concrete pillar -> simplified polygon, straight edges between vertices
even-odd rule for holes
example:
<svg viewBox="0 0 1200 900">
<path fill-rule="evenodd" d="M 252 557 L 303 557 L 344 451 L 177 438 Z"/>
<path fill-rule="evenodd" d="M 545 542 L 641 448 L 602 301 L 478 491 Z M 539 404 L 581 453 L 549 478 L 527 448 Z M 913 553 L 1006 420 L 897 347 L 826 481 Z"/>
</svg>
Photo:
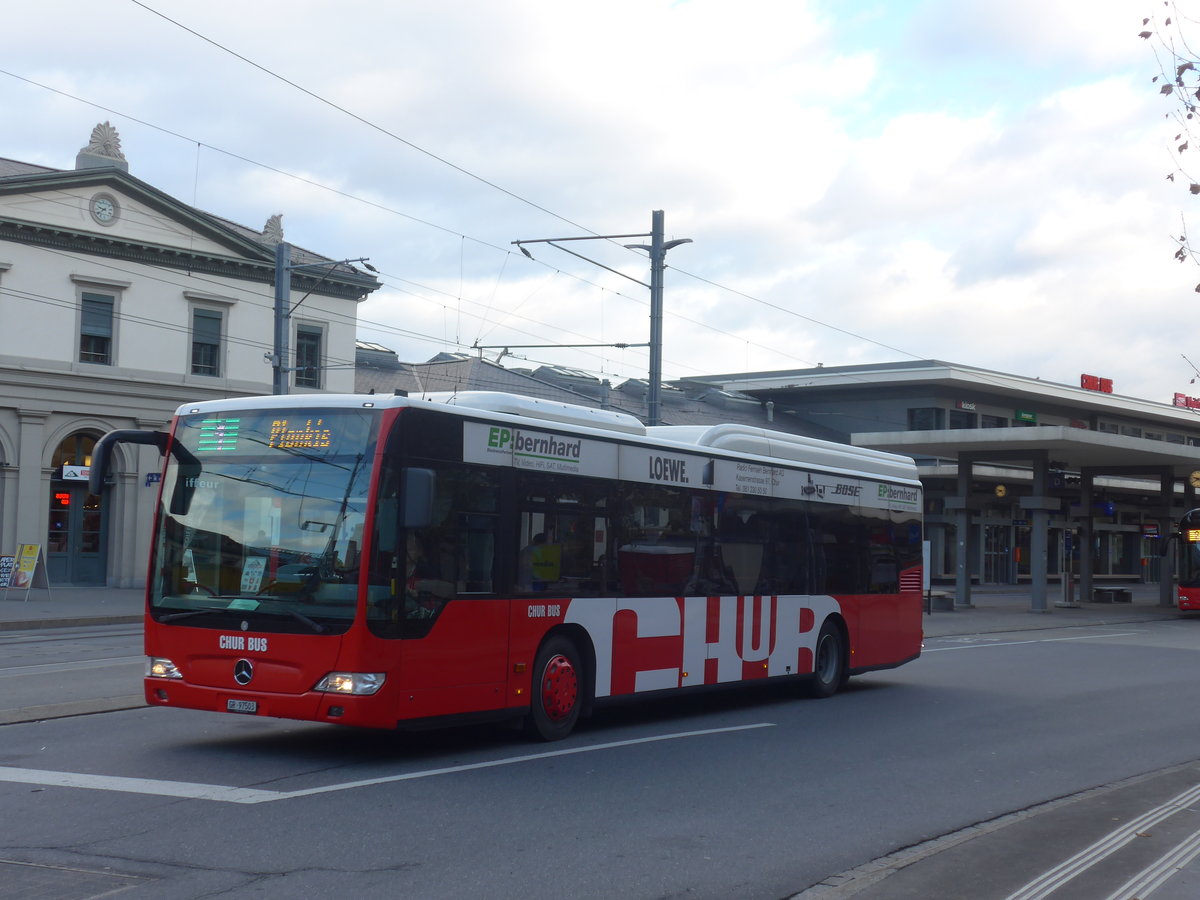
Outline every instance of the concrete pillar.
<svg viewBox="0 0 1200 900">
<path fill-rule="evenodd" d="M 17 541 L 18 506 L 19 470 L 14 458 L 5 460 L 6 465 L 0 472 L 0 491 L 2 491 L 2 505 L 0 515 L 0 553 L 9 554 L 15 552 Z"/>
<path fill-rule="evenodd" d="M 1044 613 L 1048 611 L 1047 597 L 1049 512 L 1051 508 L 1057 509 L 1059 504 L 1047 495 L 1049 479 L 1048 454 L 1044 451 L 1033 454 L 1033 483 L 1031 496 L 1020 499 L 1022 508 L 1031 512 L 1031 611 Z"/>
<path fill-rule="evenodd" d="M 1079 598 L 1081 602 L 1090 602 L 1093 598 L 1093 511 L 1092 506 L 1094 498 L 1094 473 L 1083 469 L 1080 480 L 1080 494 L 1079 549 Z"/>
<path fill-rule="evenodd" d="M 1163 541 L 1171 533 L 1174 526 L 1173 510 L 1175 479 L 1170 469 L 1162 471 L 1160 478 L 1162 517 L 1159 521 L 1159 533 Z M 1171 564 L 1173 558 L 1169 555 L 1162 558 L 1160 566 L 1159 591 L 1158 606 L 1163 607 L 1173 607 L 1176 603 L 1175 567 Z"/>
<path fill-rule="evenodd" d="M 958 462 L 957 495 L 955 505 L 959 507 L 956 513 L 956 575 L 955 608 L 971 608 L 971 572 L 972 550 L 970 537 L 971 527 L 970 497 L 973 472 L 973 463 L 970 457 L 960 454 Z"/>
<path fill-rule="evenodd" d="M 43 476 L 42 458 L 44 450 L 46 423 L 51 411 L 33 410 L 20 410 L 18 415 L 20 424 L 17 493 L 17 526 L 14 544 L 28 543 L 45 544 L 49 505 L 49 498 L 46 481 Z"/>
</svg>

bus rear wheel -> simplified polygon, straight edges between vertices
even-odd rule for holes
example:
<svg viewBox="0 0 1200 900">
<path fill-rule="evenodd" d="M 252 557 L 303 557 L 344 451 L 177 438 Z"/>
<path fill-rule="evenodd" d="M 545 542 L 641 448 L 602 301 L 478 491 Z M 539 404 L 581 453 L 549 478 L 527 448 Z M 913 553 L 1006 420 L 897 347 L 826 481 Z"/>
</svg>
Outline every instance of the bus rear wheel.
<svg viewBox="0 0 1200 900">
<path fill-rule="evenodd" d="M 826 620 L 823 624 L 818 636 L 813 659 L 813 674 L 806 686 L 806 694 L 811 697 L 821 699 L 831 697 L 842 685 L 846 679 L 847 664 L 846 645 L 840 629 L 832 620 Z"/>
<path fill-rule="evenodd" d="M 531 737 L 545 741 L 555 741 L 566 737 L 573 729 L 578 719 L 583 703 L 584 679 L 579 653 L 574 643 L 566 637 L 559 635 L 550 638 L 542 645 L 535 660 L 530 713 L 527 719 L 527 730 Z"/>
</svg>

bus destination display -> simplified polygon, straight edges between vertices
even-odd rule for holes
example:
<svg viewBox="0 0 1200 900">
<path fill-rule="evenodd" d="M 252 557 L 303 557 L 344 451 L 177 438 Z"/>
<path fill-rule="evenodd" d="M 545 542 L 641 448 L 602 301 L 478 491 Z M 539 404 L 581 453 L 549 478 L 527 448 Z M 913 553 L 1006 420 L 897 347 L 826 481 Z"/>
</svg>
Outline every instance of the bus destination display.
<svg viewBox="0 0 1200 900">
<path fill-rule="evenodd" d="M 316 412 L 308 409 L 301 415 L 290 415 L 285 409 L 271 412 L 256 411 L 252 412 L 232 411 L 222 415 L 207 414 L 181 420 L 176 435 L 199 457 L 233 457 L 258 456 L 264 453 L 302 454 L 326 457 L 340 453 L 362 453 L 370 440 L 374 415 L 365 412 L 333 410 Z"/>
<path fill-rule="evenodd" d="M 326 426 L 324 418 L 306 418 L 298 421 L 285 418 L 277 418 L 272 421 L 268 439 L 268 447 L 282 449 L 327 450 L 333 443 L 333 430 Z"/>
</svg>

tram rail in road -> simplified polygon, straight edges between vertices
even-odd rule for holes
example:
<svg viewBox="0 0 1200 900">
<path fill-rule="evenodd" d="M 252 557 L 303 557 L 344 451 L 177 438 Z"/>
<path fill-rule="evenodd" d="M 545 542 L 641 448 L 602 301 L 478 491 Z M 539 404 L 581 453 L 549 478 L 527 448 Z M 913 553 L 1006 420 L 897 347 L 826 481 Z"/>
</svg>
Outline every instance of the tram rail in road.
<svg viewBox="0 0 1200 900">
<path fill-rule="evenodd" d="M 141 707 L 145 705 L 142 687 L 145 659 L 142 653 L 132 654 L 130 650 L 140 650 L 141 629 L 112 626 L 103 628 L 10 632 L 0 634 L 6 662 L 0 665 L 0 725 L 4 725 Z"/>
</svg>

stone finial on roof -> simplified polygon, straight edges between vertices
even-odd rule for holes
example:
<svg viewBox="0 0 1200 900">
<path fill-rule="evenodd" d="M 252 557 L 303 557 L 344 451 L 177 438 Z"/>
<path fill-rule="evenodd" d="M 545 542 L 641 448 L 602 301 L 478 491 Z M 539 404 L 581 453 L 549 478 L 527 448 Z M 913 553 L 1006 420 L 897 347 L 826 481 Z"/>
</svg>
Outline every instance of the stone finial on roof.
<svg viewBox="0 0 1200 900">
<path fill-rule="evenodd" d="M 128 163 L 121 150 L 119 133 L 108 121 L 96 125 L 91 134 L 88 144 L 77 153 L 76 169 L 116 167 L 128 172 Z"/>
<path fill-rule="evenodd" d="M 263 230 L 264 241 L 270 245 L 276 245 L 283 242 L 284 238 L 282 223 L 282 214 L 274 214 L 268 218 Z"/>
</svg>

